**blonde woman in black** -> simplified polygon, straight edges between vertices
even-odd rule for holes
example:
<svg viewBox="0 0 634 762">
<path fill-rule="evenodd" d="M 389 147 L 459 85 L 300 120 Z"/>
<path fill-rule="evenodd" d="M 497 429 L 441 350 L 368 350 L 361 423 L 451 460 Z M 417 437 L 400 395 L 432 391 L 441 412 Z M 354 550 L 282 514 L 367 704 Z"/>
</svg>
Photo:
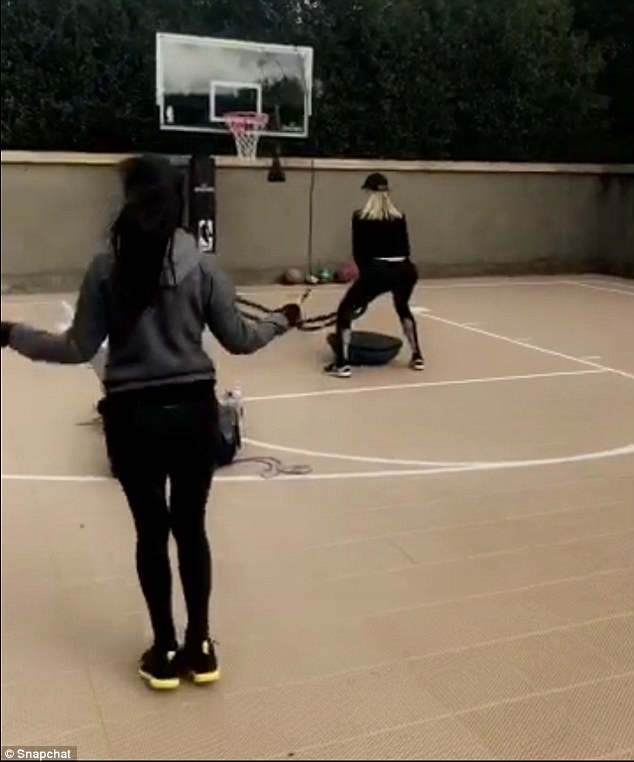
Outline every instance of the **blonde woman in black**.
<svg viewBox="0 0 634 762">
<path fill-rule="evenodd" d="M 350 378 L 349 348 L 353 315 L 358 309 L 367 307 L 378 296 L 388 293 L 392 293 L 393 303 L 411 350 L 410 368 L 417 371 L 424 371 L 424 361 L 419 342 L 416 322 L 409 306 L 409 302 L 418 279 L 418 272 L 410 257 L 410 248 L 407 221 L 404 214 L 397 209 L 390 198 L 387 179 L 380 173 L 372 173 L 366 179 L 362 187 L 367 193 L 367 198 L 362 208 L 354 212 L 352 220 L 352 251 L 359 275 L 340 303 L 337 314 L 335 345 L 335 361 L 325 368 L 326 373 L 341 378 Z"/>
</svg>

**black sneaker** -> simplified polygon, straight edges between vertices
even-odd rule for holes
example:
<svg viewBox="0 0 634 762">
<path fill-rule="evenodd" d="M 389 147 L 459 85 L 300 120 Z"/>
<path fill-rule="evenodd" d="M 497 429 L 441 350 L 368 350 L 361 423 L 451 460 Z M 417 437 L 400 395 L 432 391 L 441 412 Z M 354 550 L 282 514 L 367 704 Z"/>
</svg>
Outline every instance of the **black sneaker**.
<svg viewBox="0 0 634 762">
<path fill-rule="evenodd" d="M 172 690 L 178 688 L 180 683 L 178 672 L 176 657 L 177 652 L 174 650 L 169 651 L 159 650 L 155 645 L 152 648 L 145 652 L 141 658 L 138 671 L 140 675 L 148 684 L 152 688 L 156 690 Z"/>
<path fill-rule="evenodd" d="M 184 647 L 179 653 L 179 668 L 190 677 L 195 684 L 200 685 L 214 683 L 220 679 L 220 671 L 213 643 L 210 639 L 206 639 L 198 646 L 194 646 L 187 644 Z"/>
<path fill-rule="evenodd" d="M 414 355 L 410 361 L 409 365 L 410 369 L 417 371 L 423 371 L 425 368 L 424 358 L 420 355 Z"/>
<path fill-rule="evenodd" d="M 325 367 L 324 371 L 326 374 L 340 378 L 347 378 L 351 377 L 352 371 L 350 365 L 345 365 L 339 366 L 334 363 L 332 363 Z"/>
</svg>

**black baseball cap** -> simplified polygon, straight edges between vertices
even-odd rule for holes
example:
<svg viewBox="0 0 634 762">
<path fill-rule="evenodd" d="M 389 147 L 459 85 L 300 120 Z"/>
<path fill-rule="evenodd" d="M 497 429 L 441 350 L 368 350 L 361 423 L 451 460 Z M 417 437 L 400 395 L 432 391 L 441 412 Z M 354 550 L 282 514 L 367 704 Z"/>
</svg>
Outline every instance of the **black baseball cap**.
<svg viewBox="0 0 634 762">
<path fill-rule="evenodd" d="M 389 188 L 387 179 L 383 174 L 376 172 L 368 175 L 365 180 L 362 186 L 361 186 L 363 190 L 376 191 L 387 191 Z"/>
</svg>

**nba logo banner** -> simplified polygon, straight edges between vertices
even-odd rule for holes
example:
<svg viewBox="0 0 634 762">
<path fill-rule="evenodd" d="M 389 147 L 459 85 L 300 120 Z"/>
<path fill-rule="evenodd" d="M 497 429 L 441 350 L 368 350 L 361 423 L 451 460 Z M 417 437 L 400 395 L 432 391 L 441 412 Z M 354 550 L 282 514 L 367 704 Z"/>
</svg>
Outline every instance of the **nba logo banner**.
<svg viewBox="0 0 634 762">
<path fill-rule="evenodd" d="M 209 254 L 214 253 L 214 224 L 212 219 L 202 219 L 198 221 L 198 245 L 201 252 L 205 254 Z"/>
<path fill-rule="evenodd" d="M 195 232 L 200 251 L 205 254 L 215 254 L 215 216 L 216 212 L 215 191 L 215 162 L 213 157 L 197 155 L 191 158 L 189 168 L 189 191 L 188 216 L 190 229 Z"/>
</svg>

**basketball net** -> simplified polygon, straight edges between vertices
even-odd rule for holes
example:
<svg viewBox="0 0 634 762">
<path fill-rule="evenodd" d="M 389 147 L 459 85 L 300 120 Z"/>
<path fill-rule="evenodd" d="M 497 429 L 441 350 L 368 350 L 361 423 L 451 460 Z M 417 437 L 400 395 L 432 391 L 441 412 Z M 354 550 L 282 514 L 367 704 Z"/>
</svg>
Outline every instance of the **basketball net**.
<svg viewBox="0 0 634 762">
<path fill-rule="evenodd" d="M 233 112 L 225 114 L 224 118 L 227 125 L 234 138 L 238 157 L 246 161 L 252 161 L 256 159 L 258 142 L 261 134 L 268 122 L 269 117 L 266 113 L 250 112 Z"/>
</svg>

